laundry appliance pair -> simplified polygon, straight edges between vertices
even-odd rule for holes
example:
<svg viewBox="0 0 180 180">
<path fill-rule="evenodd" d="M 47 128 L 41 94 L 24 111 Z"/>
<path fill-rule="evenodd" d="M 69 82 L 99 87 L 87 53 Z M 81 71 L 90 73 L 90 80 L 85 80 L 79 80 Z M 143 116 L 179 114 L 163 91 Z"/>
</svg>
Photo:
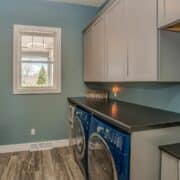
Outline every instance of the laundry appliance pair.
<svg viewBox="0 0 180 180">
<path fill-rule="evenodd" d="M 130 153 L 130 135 L 127 133 L 120 130 L 106 122 L 102 119 L 95 116 L 91 113 L 80 107 L 76 107 L 75 109 L 73 121 L 72 132 L 74 141 L 73 150 L 75 158 L 82 171 L 84 175 L 85 179 L 92 180 L 129 180 Z"/>
</svg>

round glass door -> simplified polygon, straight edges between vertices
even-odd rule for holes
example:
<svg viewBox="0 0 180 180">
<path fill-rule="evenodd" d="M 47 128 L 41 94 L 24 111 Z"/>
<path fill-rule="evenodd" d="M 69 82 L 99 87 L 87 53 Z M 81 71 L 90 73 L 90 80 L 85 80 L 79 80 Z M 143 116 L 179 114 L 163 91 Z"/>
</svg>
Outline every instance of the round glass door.
<svg viewBox="0 0 180 180">
<path fill-rule="evenodd" d="M 117 174 L 114 161 L 108 146 L 102 137 L 101 137 L 97 134 L 93 134 L 90 138 L 88 148 L 88 164 L 89 176 L 89 180 L 118 180 Z"/>
<path fill-rule="evenodd" d="M 74 149 L 75 155 L 76 155 L 78 159 L 82 159 L 84 157 L 85 151 L 85 138 L 84 129 L 82 124 L 79 118 L 77 117 L 75 117 L 74 124 L 74 131 L 73 129 L 74 134 L 73 132 L 74 135 L 73 135 L 75 143 Z"/>
</svg>

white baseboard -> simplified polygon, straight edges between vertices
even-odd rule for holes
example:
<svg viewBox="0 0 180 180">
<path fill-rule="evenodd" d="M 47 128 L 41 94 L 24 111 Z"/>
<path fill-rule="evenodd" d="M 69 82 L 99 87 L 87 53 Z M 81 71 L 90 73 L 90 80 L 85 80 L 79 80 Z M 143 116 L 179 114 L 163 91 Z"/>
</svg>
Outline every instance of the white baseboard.
<svg viewBox="0 0 180 180">
<path fill-rule="evenodd" d="M 59 147 L 65 147 L 69 146 L 69 139 L 65 139 L 61 140 L 57 140 L 47 141 L 39 142 L 35 142 L 20 144 L 3 145 L 0 145 L 0 153 L 9 153 L 13 152 L 30 151 L 34 151 L 47 150 Z"/>
</svg>

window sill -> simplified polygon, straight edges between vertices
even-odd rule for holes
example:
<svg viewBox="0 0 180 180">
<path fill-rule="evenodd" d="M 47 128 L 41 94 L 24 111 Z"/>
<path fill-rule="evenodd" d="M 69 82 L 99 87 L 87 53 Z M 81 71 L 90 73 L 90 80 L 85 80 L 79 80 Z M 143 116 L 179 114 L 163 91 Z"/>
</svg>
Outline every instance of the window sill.
<svg viewBox="0 0 180 180">
<path fill-rule="evenodd" d="M 35 95 L 38 94 L 36 95 L 47 94 L 61 94 L 62 93 L 61 89 L 56 89 L 42 90 L 26 90 L 22 89 L 24 90 L 15 90 L 13 91 L 13 95 Z"/>
</svg>

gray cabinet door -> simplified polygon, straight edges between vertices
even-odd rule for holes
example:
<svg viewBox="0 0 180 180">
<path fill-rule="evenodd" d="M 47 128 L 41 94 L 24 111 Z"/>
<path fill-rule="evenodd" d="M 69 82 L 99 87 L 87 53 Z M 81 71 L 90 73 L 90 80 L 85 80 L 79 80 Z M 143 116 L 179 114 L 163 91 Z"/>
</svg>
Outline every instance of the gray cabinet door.
<svg viewBox="0 0 180 180">
<path fill-rule="evenodd" d="M 179 180 L 179 161 L 177 159 L 170 155 L 164 152 L 162 152 L 162 156 L 161 169 L 161 180 Z"/>
<path fill-rule="evenodd" d="M 126 45 L 126 41 L 125 30 L 126 32 L 125 23 L 126 19 L 125 18 L 125 8 L 124 10 L 125 1 L 123 0 L 117 0 L 106 12 L 105 14 L 106 20 L 105 30 L 106 34 L 106 48 L 107 68 L 107 81 L 122 81 L 125 79 L 126 71 L 126 62 L 127 58 Z"/>
<path fill-rule="evenodd" d="M 174 22 L 180 19 L 180 1 L 178 0 L 158 0 L 158 8 L 159 16 L 158 14 L 159 24 L 158 22 L 159 26 L 160 27 L 165 26 Z"/>
<path fill-rule="evenodd" d="M 93 68 L 92 72 L 91 73 L 92 81 L 96 82 L 100 82 L 105 81 L 105 71 L 106 67 L 105 58 L 105 21 L 104 16 L 100 16 L 95 22 L 92 26 L 92 58 L 91 65 Z"/>
<path fill-rule="evenodd" d="M 84 81 L 87 82 L 100 82 L 105 81 L 106 66 L 105 57 L 105 21 L 104 16 L 101 16 L 85 31 L 84 36 Z"/>
<path fill-rule="evenodd" d="M 91 62 L 93 61 L 92 54 L 92 28 L 90 28 L 92 27 L 88 28 L 84 34 L 84 81 L 92 81 L 93 79 L 92 75 L 93 69 L 93 64 L 95 64 Z"/>
<path fill-rule="evenodd" d="M 127 81 L 153 81 L 157 80 L 157 68 L 158 70 L 157 61 L 157 52 L 158 48 L 157 43 L 158 39 L 157 38 L 157 0 L 125 0 L 126 16 L 126 26 L 128 55 Z"/>
<path fill-rule="evenodd" d="M 166 20 L 165 7 L 165 0 L 158 0 L 158 27 L 161 27 L 165 25 L 166 24 Z"/>
<path fill-rule="evenodd" d="M 166 21 L 168 24 L 180 19 L 180 1 L 178 0 L 165 0 L 165 7 Z"/>
</svg>

